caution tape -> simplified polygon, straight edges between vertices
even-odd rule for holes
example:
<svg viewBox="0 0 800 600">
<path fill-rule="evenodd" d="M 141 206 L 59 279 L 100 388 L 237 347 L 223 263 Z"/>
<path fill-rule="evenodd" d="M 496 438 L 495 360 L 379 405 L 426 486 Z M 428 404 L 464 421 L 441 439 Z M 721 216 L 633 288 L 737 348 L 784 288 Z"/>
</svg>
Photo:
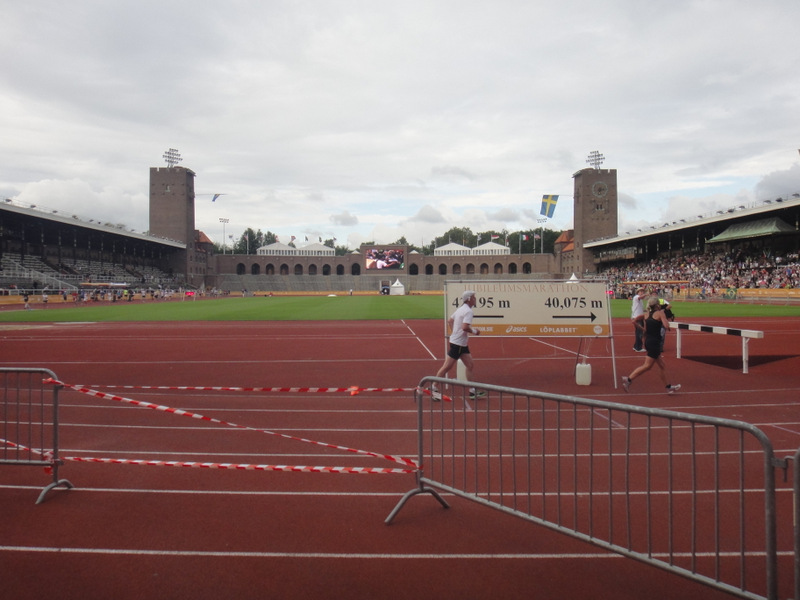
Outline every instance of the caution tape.
<svg viewBox="0 0 800 600">
<path fill-rule="evenodd" d="M 321 473 L 361 474 L 405 474 L 414 473 L 417 469 L 369 467 L 286 465 L 248 464 L 184 461 L 169 461 L 136 459 L 104 458 L 80 456 L 61 457 L 56 461 L 52 452 L 47 450 L 41 451 L 0 438 L 0 443 L 10 446 L 18 450 L 41 456 L 42 462 L 50 462 L 51 466 L 45 467 L 45 472 L 50 472 L 53 465 L 71 462 L 135 465 L 219 469 L 258 471 L 275 471 Z"/>
<path fill-rule="evenodd" d="M 50 463 L 44 466 L 45 473 L 51 474 L 55 465 L 63 463 L 63 459 L 60 458 L 56 461 L 53 451 L 45 449 L 39 450 L 23 445 L 25 444 L 16 443 L 6 439 L 0 438 L 0 444 L 6 445 L 19 452 L 40 456 L 40 463 Z"/>
<path fill-rule="evenodd" d="M 426 395 L 430 397 L 432 401 L 437 402 L 443 401 L 446 402 L 453 402 L 453 399 L 451 397 L 436 390 L 425 388 L 418 387 L 416 390 L 417 394 L 422 394 Z"/>
<path fill-rule="evenodd" d="M 184 410 L 131 399 L 103 392 L 82 386 L 68 384 L 52 378 L 46 378 L 43 383 L 56 385 L 98 398 L 112 400 L 159 411 L 201 420 L 235 428 L 258 432 L 300 442 L 328 448 L 387 460 L 409 466 L 415 469 L 419 468 L 417 461 L 409 458 L 373 452 L 308 439 L 258 428 L 238 424 L 209 417 L 196 413 Z"/>
<path fill-rule="evenodd" d="M 325 466 L 288 465 L 246 464 L 203 462 L 193 462 L 129 459 L 85 457 L 62 457 L 62 461 L 114 464 L 174 467 L 241 470 L 254 471 L 273 471 L 325 473 L 364 474 L 403 474 L 414 473 L 417 469 L 385 468 Z"/>
<path fill-rule="evenodd" d="M 350 386 L 346 387 L 251 387 L 229 386 L 159 386 L 137 385 L 96 385 L 82 386 L 93 388 L 101 387 L 107 389 L 150 390 L 177 391 L 205 391 L 238 392 L 281 393 L 348 393 L 353 396 L 363 392 L 372 393 L 386 393 L 413 392 L 415 388 L 395 388 Z"/>
</svg>

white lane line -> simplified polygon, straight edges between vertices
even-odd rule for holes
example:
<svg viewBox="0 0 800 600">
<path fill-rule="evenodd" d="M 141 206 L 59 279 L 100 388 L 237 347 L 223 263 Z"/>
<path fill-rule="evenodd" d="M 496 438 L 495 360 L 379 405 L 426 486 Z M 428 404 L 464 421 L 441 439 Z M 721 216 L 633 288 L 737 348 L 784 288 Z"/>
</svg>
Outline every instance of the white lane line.
<svg viewBox="0 0 800 600">
<path fill-rule="evenodd" d="M 333 553 L 311 552 L 306 553 L 237 551 L 161 550 L 102 548 L 54 547 L 30 546 L 10 546 L 0 546 L 0 552 L 26 552 L 68 554 L 94 554 L 132 556 L 199 557 L 238 558 L 242 557 L 255 558 L 335 559 L 390 560 L 429 560 L 433 559 L 456 560 L 562 560 L 589 559 L 621 559 L 626 558 L 619 554 L 605 552 L 591 553 L 545 553 L 541 554 L 519 553 L 469 553 L 447 554 L 423 553 Z M 699 552 L 694 554 L 677 552 L 670 555 L 674 557 L 706 557 L 727 556 L 737 558 L 743 555 L 737 552 L 723 552 L 718 554 L 707 552 Z M 749 557 L 765 557 L 765 552 L 755 551 L 742 553 Z M 791 556 L 792 552 L 782 551 L 777 554 L 782 557 Z M 667 554 L 654 553 L 654 557 L 667 558 Z"/>
<path fill-rule="evenodd" d="M 55 547 L 29 546 L 0 546 L 0 552 L 26 552 L 70 554 L 89 554 L 145 556 L 214 557 L 224 558 L 229 557 L 316 559 L 366 559 L 389 560 L 405 559 L 416 560 L 445 559 L 473 560 L 500 559 L 550 560 L 559 559 L 623 558 L 614 553 L 558 554 L 513 554 L 509 553 L 497 554 L 487 554 L 483 553 L 465 554 L 399 553 L 395 554 L 379 553 L 370 553 L 270 552 L 177 550 L 173 551 L 138 549 Z"/>
<path fill-rule="evenodd" d="M 432 352 L 422 340 L 404 320 L 403 323 L 408 329 L 416 339 L 423 348 L 427 351 L 431 358 L 436 359 L 436 355 Z"/>
</svg>

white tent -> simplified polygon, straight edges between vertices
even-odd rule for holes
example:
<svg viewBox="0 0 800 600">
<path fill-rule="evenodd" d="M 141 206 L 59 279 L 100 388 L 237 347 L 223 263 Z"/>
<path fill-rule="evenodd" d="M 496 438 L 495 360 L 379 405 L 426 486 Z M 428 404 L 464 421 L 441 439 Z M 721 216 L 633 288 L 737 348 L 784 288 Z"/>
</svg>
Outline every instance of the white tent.
<svg viewBox="0 0 800 600">
<path fill-rule="evenodd" d="M 405 295 L 405 288 L 403 284 L 398 280 L 390 286 L 390 295 Z"/>
</svg>

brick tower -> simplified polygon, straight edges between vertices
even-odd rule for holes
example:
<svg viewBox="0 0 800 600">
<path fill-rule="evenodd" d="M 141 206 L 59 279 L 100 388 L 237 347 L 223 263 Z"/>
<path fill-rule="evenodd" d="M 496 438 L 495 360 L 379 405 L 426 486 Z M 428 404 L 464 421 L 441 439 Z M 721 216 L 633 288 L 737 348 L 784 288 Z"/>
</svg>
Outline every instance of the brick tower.
<svg viewBox="0 0 800 600">
<path fill-rule="evenodd" d="M 589 241 L 616 236 L 618 232 L 618 214 L 617 171 L 613 169 L 587 168 L 573 174 L 574 182 L 574 249 L 576 262 L 575 269 L 577 273 L 596 272 L 596 268 L 591 251 L 584 250 L 584 244 Z"/>
<path fill-rule="evenodd" d="M 194 181 L 195 173 L 189 169 L 177 166 L 159 167 L 150 168 L 149 222 L 150 234 L 181 242 L 189 245 L 194 243 L 195 233 L 195 204 Z"/>
</svg>

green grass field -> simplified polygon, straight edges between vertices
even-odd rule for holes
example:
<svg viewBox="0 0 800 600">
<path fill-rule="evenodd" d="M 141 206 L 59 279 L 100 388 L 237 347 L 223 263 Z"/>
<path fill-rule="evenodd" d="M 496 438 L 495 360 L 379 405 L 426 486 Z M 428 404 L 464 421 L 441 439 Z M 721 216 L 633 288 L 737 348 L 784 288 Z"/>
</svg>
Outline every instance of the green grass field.
<svg viewBox="0 0 800 600">
<path fill-rule="evenodd" d="M 334 296 L 225 298 L 210 300 L 133 303 L 99 303 L 86 306 L 70 304 L 61 308 L 56 301 L 46 309 L 34 304 L 34 310 L 12 310 L 7 306 L 0 310 L 0 322 L 44 322 L 183 321 L 344 320 L 430 319 L 441 319 L 444 315 L 444 297 L 435 295 L 413 296 L 375 296 Z M 800 305 L 775 305 L 689 302 L 674 302 L 673 307 L 677 320 L 684 318 L 723 317 L 767 317 L 800 316 Z M 611 300 L 612 317 L 623 318 L 630 315 L 630 300 Z"/>
</svg>

